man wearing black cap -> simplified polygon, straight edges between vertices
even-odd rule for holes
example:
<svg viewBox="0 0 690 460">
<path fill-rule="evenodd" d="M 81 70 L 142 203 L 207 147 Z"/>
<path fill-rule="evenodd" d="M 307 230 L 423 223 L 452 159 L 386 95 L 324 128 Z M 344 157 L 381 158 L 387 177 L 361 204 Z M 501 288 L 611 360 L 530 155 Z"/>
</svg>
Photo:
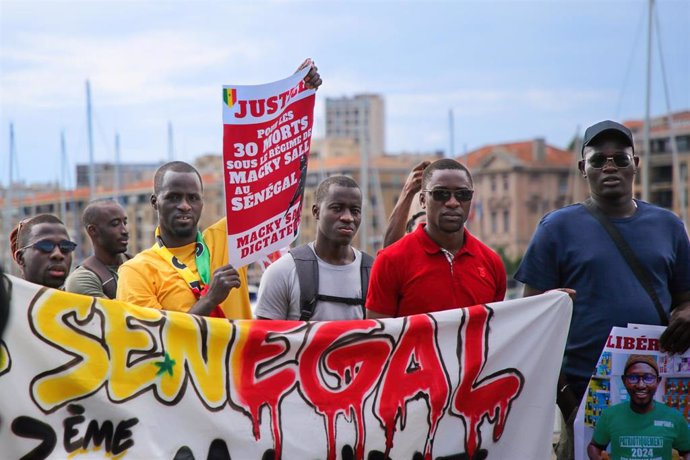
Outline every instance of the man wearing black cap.
<svg viewBox="0 0 690 460">
<path fill-rule="evenodd" d="M 572 458 L 572 424 L 576 410 L 611 328 L 629 323 L 660 324 L 670 314 L 670 325 L 660 339 L 662 347 L 672 353 L 684 352 L 690 345 L 690 243 L 682 222 L 671 212 L 633 198 L 633 185 L 639 159 L 634 153 L 632 134 L 624 125 L 611 121 L 604 121 L 587 128 L 578 169 L 589 184 L 590 198 L 586 202 L 571 205 L 548 214 L 539 223 L 515 277 L 525 284 L 524 296 L 532 296 L 554 288 L 570 288 L 577 291 L 558 389 L 558 403 L 566 423 L 557 453 L 559 460 Z M 607 223 L 627 244 L 645 273 L 640 276 L 633 270 L 604 224 Z M 646 278 L 649 289 L 644 287 L 639 278 Z M 563 435 L 571 438 L 566 443 Z"/>
</svg>

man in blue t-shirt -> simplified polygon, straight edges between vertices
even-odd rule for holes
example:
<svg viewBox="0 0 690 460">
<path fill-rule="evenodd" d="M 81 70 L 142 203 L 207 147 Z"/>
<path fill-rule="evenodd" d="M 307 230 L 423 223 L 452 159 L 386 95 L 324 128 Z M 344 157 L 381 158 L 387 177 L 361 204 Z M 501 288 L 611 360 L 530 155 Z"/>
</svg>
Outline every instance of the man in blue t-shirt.
<svg viewBox="0 0 690 460">
<path fill-rule="evenodd" d="M 658 366 L 654 356 L 633 354 L 627 360 L 622 378 L 625 387 L 629 395 L 630 400 L 605 409 L 597 421 L 591 442 L 586 450 L 590 460 L 602 460 L 602 455 L 607 446 L 611 445 L 611 460 L 635 459 L 640 460 L 672 460 L 672 449 L 677 449 L 684 460 L 690 460 L 690 432 L 687 422 L 679 412 L 653 399 L 660 381 Z"/>
<path fill-rule="evenodd" d="M 532 296 L 554 288 L 570 288 L 576 291 L 572 317 L 558 389 L 558 404 L 566 421 L 557 453 L 559 460 L 572 458 L 572 425 L 577 407 L 612 326 L 625 326 L 629 323 L 661 324 L 660 316 L 653 302 L 607 232 L 583 204 L 574 204 L 547 214 L 540 222 L 515 277 L 525 284 L 524 296 Z M 633 198 L 633 185 L 639 159 L 634 153 L 632 134 L 628 128 L 613 121 L 602 121 L 588 128 L 585 133 L 579 169 L 589 186 L 592 203 L 614 226 L 630 246 L 641 264 L 650 275 L 652 285 L 666 314 L 671 313 L 670 325 L 661 337 L 662 349 L 672 353 L 684 352 L 690 345 L 690 243 L 683 224 L 672 212 Z M 570 442 L 563 438 L 570 434 Z"/>
</svg>

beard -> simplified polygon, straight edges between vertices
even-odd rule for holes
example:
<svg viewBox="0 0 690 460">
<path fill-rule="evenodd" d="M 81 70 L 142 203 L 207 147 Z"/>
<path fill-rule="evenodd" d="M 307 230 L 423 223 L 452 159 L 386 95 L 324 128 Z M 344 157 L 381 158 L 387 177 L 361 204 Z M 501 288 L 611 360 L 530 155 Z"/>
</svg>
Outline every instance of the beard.
<svg viewBox="0 0 690 460">
<path fill-rule="evenodd" d="M 197 227 L 195 224 L 194 226 L 183 228 L 172 227 L 172 234 L 177 238 L 188 238 L 194 235 L 196 235 L 197 231 Z"/>
</svg>

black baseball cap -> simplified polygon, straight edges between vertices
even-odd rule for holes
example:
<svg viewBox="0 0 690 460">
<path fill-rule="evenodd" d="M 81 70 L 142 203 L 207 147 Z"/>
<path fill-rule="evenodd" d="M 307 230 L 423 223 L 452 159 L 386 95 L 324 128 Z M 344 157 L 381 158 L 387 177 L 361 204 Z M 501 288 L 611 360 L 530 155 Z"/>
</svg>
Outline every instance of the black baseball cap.
<svg viewBox="0 0 690 460">
<path fill-rule="evenodd" d="M 633 148 L 634 153 L 634 144 L 632 134 L 630 130 L 622 124 L 610 120 L 606 120 L 597 123 L 587 128 L 584 135 L 584 139 L 582 147 L 582 154 L 584 157 L 584 149 L 596 139 L 596 138 L 604 133 L 617 134 L 619 138 L 628 142 L 628 145 Z"/>
</svg>

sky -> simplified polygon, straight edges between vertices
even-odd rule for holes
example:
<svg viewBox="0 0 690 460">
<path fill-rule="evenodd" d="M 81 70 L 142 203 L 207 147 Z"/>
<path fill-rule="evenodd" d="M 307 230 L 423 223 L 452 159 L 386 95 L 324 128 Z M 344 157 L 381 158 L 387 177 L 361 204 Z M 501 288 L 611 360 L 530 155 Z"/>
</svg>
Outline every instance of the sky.
<svg viewBox="0 0 690 460">
<path fill-rule="evenodd" d="M 12 176 L 26 182 L 61 181 L 63 164 L 59 138 L 64 132 L 67 156 L 67 187 L 74 185 L 75 164 L 88 162 L 85 81 L 90 80 L 93 109 L 94 158 L 96 162 L 115 161 L 114 138 L 119 134 L 121 162 L 155 162 L 168 159 L 168 123 L 173 124 L 174 158 L 190 162 L 200 154 L 222 152 L 221 85 L 264 83 L 288 77 L 307 56 L 315 60 L 324 83 L 317 93 L 315 136 L 323 135 L 325 98 L 378 93 L 385 98 L 386 152 L 450 150 L 449 110 L 453 110 L 456 155 L 485 145 L 544 137 L 548 144 L 563 148 L 589 125 L 606 118 L 623 121 L 645 117 L 647 0 L 379 1 L 98 1 L 0 1 L 0 184 L 7 184 L 9 177 L 10 128 L 13 124 L 17 162 Z M 690 0 L 656 0 L 656 20 L 660 31 L 654 35 L 651 116 L 667 113 L 662 72 L 664 66 L 671 110 L 690 110 Z"/>
</svg>

